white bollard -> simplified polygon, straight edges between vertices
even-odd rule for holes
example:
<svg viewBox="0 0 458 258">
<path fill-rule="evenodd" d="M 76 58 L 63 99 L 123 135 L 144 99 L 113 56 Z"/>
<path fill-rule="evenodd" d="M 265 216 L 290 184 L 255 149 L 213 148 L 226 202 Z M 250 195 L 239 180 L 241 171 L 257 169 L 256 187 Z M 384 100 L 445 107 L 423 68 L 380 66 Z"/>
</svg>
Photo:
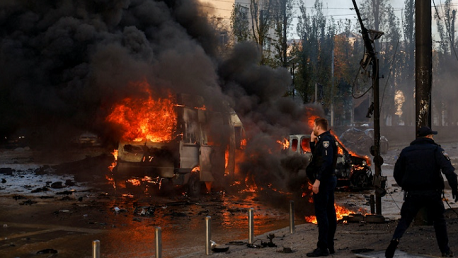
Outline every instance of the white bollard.
<svg viewBox="0 0 458 258">
<path fill-rule="evenodd" d="M 207 216 L 205 219 L 206 225 L 206 236 L 205 249 L 205 253 L 206 255 L 210 255 L 211 253 L 211 216 Z"/>
<path fill-rule="evenodd" d="M 290 212 L 289 216 L 290 222 L 290 233 L 294 233 L 295 231 L 295 223 L 294 218 L 295 220 L 294 214 L 295 210 L 294 212 L 294 201 L 290 201 Z"/>
<path fill-rule="evenodd" d="M 249 233 L 248 240 L 248 244 L 253 244 L 254 238 L 254 208 L 250 208 L 248 214 L 248 235 Z"/>
<path fill-rule="evenodd" d="M 155 253 L 155 257 L 157 258 L 161 258 L 162 256 L 162 246 L 161 231 L 161 227 L 156 227 L 155 230 L 155 246 L 156 248 Z"/>
<path fill-rule="evenodd" d="M 100 258 L 100 241 L 98 240 L 94 240 L 92 244 L 92 253 L 93 253 L 92 257 L 95 258 Z"/>
</svg>

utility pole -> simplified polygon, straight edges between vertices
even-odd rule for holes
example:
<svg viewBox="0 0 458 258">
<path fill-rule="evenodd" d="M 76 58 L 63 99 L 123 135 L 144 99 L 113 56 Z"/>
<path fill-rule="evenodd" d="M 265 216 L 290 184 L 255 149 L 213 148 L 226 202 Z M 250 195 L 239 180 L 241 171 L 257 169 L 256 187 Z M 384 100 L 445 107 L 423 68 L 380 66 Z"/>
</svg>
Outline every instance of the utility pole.
<svg viewBox="0 0 458 258">
<path fill-rule="evenodd" d="M 431 99 L 432 77 L 432 46 L 431 23 L 431 5 L 430 1 L 415 0 L 415 46 L 416 50 L 415 59 L 415 77 L 416 123 L 415 133 L 422 126 L 427 126 L 431 127 Z"/>
<path fill-rule="evenodd" d="M 371 147 L 371 153 L 374 157 L 375 170 L 374 181 L 373 181 L 375 189 L 376 214 L 381 215 L 382 206 L 381 203 L 381 198 L 385 193 L 384 185 L 386 178 L 381 175 L 381 167 L 383 163 L 383 159 L 380 155 L 380 114 L 379 91 L 379 61 L 376 53 L 374 49 L 375 41 L 385 33 L 379 31 L 366 29 L 364 25 L 358 8 L 355 0 L 352 0 L 361 27 L 361 31 L 366 49 L 364 57 L 360 63 L 364 70 L 369 64 L 372 66 L 372 77 L 373 97 L 374 99 L 368 113 L 368 118 L 373 112 L 374 118 L 374 146 Z"/>
<path fill-rule="evenodd" d="M 415 93 L 416 111 L 415 115 L 416 117 L 415 136 L 418 129 L 423 126 L 429 126 L 431 129 L 431 100 L 432 78 L 432 37 L 431 22 L 432 18 L 431 13 L 431 5 L 430 1 L 416 0 L 415 3 L 415 82 Z M 416 216 L 420 219 L 414 220 L 419 222 L 428 224 L 433 222 L 428 217 L 426 209 L 422 208 Z"/>
</svg>

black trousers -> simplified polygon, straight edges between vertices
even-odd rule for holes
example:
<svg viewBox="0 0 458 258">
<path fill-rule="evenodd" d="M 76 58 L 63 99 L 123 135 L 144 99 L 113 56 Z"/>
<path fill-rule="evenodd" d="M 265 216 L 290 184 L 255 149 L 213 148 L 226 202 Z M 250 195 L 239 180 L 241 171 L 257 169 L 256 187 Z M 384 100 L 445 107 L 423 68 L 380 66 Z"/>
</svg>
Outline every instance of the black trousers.
<svg viewBox="0 0 458 258">
<path fill-rule="evenodd" d="M 336 216 L 335 205 L 334 207 L 335 200 L 334 193 L 337 182 L 335 175 L 331 177 L 322 181 L 319 188 L 319 193 L 313 195 L 315 211 L 319 232 L 317 247 L 322 249 L 326 249 L 329 247 L 334 247 L 334 237 L 336 230 L 337 223 Z"/>
<path fill-rule="evenodd" d="M 416 193 L 412 193 L 408 192 L 406 196 L 405 201 L 401 209 L 401 218 L 393 235 L 393 239 L 400 239 L 403 235 L 418 212 L 421 208 L 426 207 L 427 215 L 433 220 L 437 242 L 442 253 L 448 252 L 449 251 L 447 230 L 444 215 L 445 208 L 442 200 L 440 192 L 430 193 L 432 192 Z"/>
</svg>

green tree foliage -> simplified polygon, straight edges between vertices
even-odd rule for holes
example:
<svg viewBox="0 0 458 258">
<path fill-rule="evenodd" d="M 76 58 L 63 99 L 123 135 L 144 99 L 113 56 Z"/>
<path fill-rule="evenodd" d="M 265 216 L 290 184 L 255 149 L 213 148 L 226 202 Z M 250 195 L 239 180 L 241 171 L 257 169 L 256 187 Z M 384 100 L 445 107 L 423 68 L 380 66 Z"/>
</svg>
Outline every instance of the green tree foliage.
<svg viewBox="0 0 458 258">
<path fill-rule="evenodd" d="M 337 24 L 337 27 L 342 28 L 344 30 L 336 35 L 334 41 L 334 79 L 337 89 L 334 98 L 334 107 L 344 107 L 334 109 L 336 121 L 336 124 L 344 124 L 349 122 L 352 116 L 351 111 L 353 104 L 353 97 L 355 89 L 355 79 L 359 74 L 359 63 L 362 56 L 363 46 L 361 39 L 351 28 L 352 24 L 350 20 L 345 20 Z"/>
<path fill-rule="evenodd" d="M 332 19 L 328 21 L 325 17 L 322 10 L 323 6 L 321 0 L 316 0 L 313 10 L 309 14 L 303 2 L 300 5 L 300 14 L 297 28 L 297 32 L 301 40 L 293 45 L 293 53 L 299 65 L 296 77 L 297 78 L 295 86 L 297 92 L 302 98 L 305 103 L 318 101 L 329 107 L 332 100 L 331 95 L 333 91 L 332 74 L 332 56 L 334 44 L 335 29 L 335 25 Z M 315 85 L 317 84 L 322 85 L 318 88 L 323 89 L 320 93 L 317 100 L 314 99 Z"/>
<path fill-rule="evenodd" d="M 235 39 L 237 42 L 241 42 L 248 41 L 250 37 L 249 28 L 249 21 L 248 19 L 249 9 L 238 3 L 233 5 L 233 8 L 231 14 L 231 22 L 232 34 L 234 35 Z"/>
<path fill-rule="evenodd" d="M 331 105 L 342 107 L 334 110 L 335 118 L 344 124 L 348 123 L 355 98 L 367 91 L 367 97 L 371 97 L 371 66 L 362 71 L 360 64 L 364 54 L 364 50 L 359 23 L 353 20 L 335 22 L 332 17 L 324 15 L 323 0 L 316 0 L 312 7 L 306 7 L 306 0 L 251 0 L 242 14 L 240 7 L 235 6 L 232 18 L 232 25 L 237 41 L 254 41 L 263 52 L 262 63 L 275 67 L 281 66 L 290 68 L 293 79 L 293 89 L 289 95 L 300 96 L 304 103 L 318 102 L 323 105 L 324 111 L 330 111 Z M 379 70 L 381 117 L 382 126 L 388 120 L 394 125 L 400 124 L 411 125 L 415 124 L 415 0 L 404 0 L 404 8 L 395 11 L 390 0 L 360 0 L 359 7 L 366 29 L 384 32 L 382 37 L 375 41 L 375 49 L 380 66 Z M 433 96 L 441 101 L 433 102 L 434 116 L 439 117 L 445 116 L 450 118 L 449 123 L 458 124 L 458 116 L 446 111 L 456 108 L 456 102 L 444 87 L 452 84 L 458 80 L 458 74 L 452 71 L 458 70 L 458 47 L 455 33 L 456 11 L 451 4 L 451 0 L 447 0 L 435 7 L 436 28 L 441 40 L 435 42 L 433 54 L 433 85 Z M 296 31 L 298 39 L 288 40 L 292 19 L 297 19 Z M 443 119 L 437 118 L 436 124 L 448 123 Z M 319 85 L 317 99 L 315 99 L 315 85 Z M 237 17 L 245 18 L 237 22 Z M 296 1 L 298 6 L 294 14 Z M 399 105 L 402 101 L 402 112 Z"/>
<path fill-rule="evenodd" d="M 437 97 L 432 106 L 433 117 L 435 118 L 435 124 L 441 125 L 456 124 L 458 121 L 458 115 L 454 114 L 457 112 L 448 112 L 451 110 L 456 109 L 456 101 L 450 92 L 454 90 L 453 84 L 458 80 L 458 77 L 455 72 L 449 72 L 458 70 L 458 59 L 455 35 L 456 9 L 452 9 L 451 0 L 446 0 L 443 6 L 435 6 L 434 15 L 440 39 L 437 50 L 433 54 L 433 67 L 437 67 L 439 69 L 434 69 L 433 80 L 433 85 L 437 85 L 437 87 L 433 87 L 433 95 Z"/>
<path fill-rule="evenodd" d="M 388 91 L 388 94 L 385 95 L 385 99 L 390 100 L 394 100 L 393 95 L 397 90 L 403 92 L 405 102 L 403 104 L 403 109 L 402 114 L 396 115 L 397 111 L 392 109 L 393 124 L 403 123 L 408 124 L 414 124 L 415 101 L 414 97 L 415 79 L 415 4 L 415 0 L 405 0 L 404 5 L 404 9 L 401 15 L 403 19 L 403 40 L 398 47 L 398 51 L 396 54 L 396 61 L 397 65 L 392 71 L 395 79 L 395 83 L 394 87 L 391 87 L 392 91 Z M 396 105 L 394 102 L 392 107 L 397 109 Z M 389 105 L 392 101 L 387 101 Z"/>
<path fill-rule="evenodd" d="M 241 42 L 249 40 L 255 42 L 262 55 L 261 64 L 265 64 L 273 66 L 273 63 L 270 57 L 270 52 L 272 41 L 272 39 L 269 32 L 273 24 L 273 15 L 275 12 L 275 0 L 250 0 L 249 6 L 243 6 L 239 4 L 235 4 L 231 16 L 231 28 L 232 26 L 234 36 L 237 42 Z"/>
<path fill-rule="evenodd" d="M 261 51 L 262 57 L 261 64 L 268 64 L 269 62 L 271 39 L 268 33 L 272 25 L 273 17 L 272 13 L 274 8 L 273 4 L 273 0 L 250 0 L 251 27 L 251 36 L 255 43 L 256 42 L 258 47 Z"/>
<path fill-rule="evenodd" d="M 288 42 L 289 34 L 291 27 L 294 13 L 293 8 L 295 1 L 293 0 L 274 0 L 273 22 L 273 26 L 275 38 L 273 42 L 274 54 L 274 59 L 278 66 L 288 67 L 290 65 L 288 55 Z"/>
</svg>

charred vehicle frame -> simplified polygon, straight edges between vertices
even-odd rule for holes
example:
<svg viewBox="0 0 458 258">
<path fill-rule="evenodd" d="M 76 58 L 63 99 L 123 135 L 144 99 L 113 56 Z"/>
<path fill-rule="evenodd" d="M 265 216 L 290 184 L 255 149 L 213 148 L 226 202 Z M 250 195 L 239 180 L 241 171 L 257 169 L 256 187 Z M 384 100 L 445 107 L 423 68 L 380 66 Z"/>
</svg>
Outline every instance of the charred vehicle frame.
<svg viewBox="0 0 458 258">
<path fill-rule="evenodd" d="M 338 146 L 338 154 L 337 163 L 335 171 L 338 181 L 338 186 L 344 186 L 348 185 L 355 188 L 363 189 L 372 186 L 373 176 L 370 165 L 370 158 L 350 152 L 336 137 L 336 143 Z M 310 134 L 293 134 L 288 136 L 288 143 L 289 141 L 287 152 L 288 156 L 297 155 L 304 157 L 309 161 L 311 160 L 312 156 L 310 145 Z M 306 167 L 299 168 L 305 170 Z"/>
<path fill-rule="evenodd" d="M 236 152 L 243 149 L 244 130 L 241 121 L 235 112 L 230 108 L 219 112 L 207 110 L 203 97 L 184 94 L 177 94 L 175 110 L 177 115 L 176 136 L 171 141 L 153 142 L 149 140 L 135 141 L 120 141 L 118 147 L 118 154 L 117 165 L 113 170 L 113 174 L 116 184 L 126 184 L 132 176 L 143 182 L 157 184 L 162 188 L 168 188 L 165 186 L 185 185 L 189 196 L 198 195 L 203 189 L 210 190 L 213 182 L 217 179 L 234 176 Z M 210 124 L 225 128 L 225 138 L 222 142 L 212 138 L 210 131 Z"/>
</svg>

